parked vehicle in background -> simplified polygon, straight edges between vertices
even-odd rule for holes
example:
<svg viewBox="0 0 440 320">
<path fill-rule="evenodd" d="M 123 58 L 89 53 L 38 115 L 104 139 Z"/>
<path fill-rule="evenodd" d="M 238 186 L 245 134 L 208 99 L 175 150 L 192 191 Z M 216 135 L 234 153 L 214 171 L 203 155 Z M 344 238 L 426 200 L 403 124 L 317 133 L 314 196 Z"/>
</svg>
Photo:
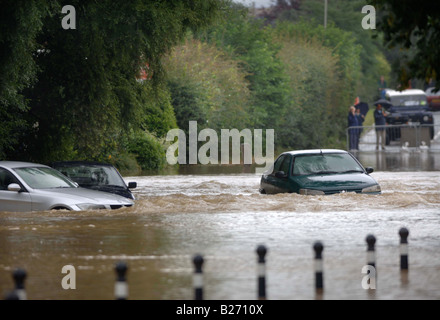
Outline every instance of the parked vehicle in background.
<svg viewBox="0 0 440 320">
<path fill-rule="evenodd" d="M 80 187 L 112 193 L 134 200 L 135 198 L 131 191 L 133 189 L 137 187 L 137 182 L 129 182 L 127 185 L 118 170 L 113 165 L 99 162 L 83 161 L 65 161 L 63 162 L 54 162 L 51 166 L 62 173 L 69 178 L 77 183 Z"/>
<path fill-rule="evenodd" d="M 364 168 L 358 160 L 351 154 L 344 150 L 330 149 L 318 149 L 314 150 L 301 150 L 285 152 L 280 155 L 274 163 L 273 167 L 263 174 L 260 183 L 260 193 L 265 194 L 288 193 L 297 193 L 305 195 L 327 195 L 348 192 L 352 192 L 366 194 L 380 194 L 381 190 L 380 185 L 369 174 L 373 172 L 373 168 Z"/>
<path fill-rule="evenodd" d="M 429 107 L 431 111 L 440 111 L 440 90 L 437 91 L 436 92 L 434 87 L 430 87 L 432 88 L 428 88 L 425 92 L 427 96 L 427 99 Z"/>
<path fill-rule="evenodd" d="M 423 90 L 415 89 L 408 89 L 401 91 L 386 89 L 385 95 L 385 99 L 390 102 L 390 105 L 384 107 L 388 113 L 387 120 L 387 125 L 421 124 L 419 125 L 431 125 L 430 130 L 430 134 L 431 140 L 434 136 L 434 130 L 433 126 L 434 122 L 433 114 L 429 109 L 427 95 Z M 395 128 L 387 128 L 386 139 L 387 146 L 392 141 L 399 140 L 401 136 L 400 127 Z"/>
<path fill-rule="evenodd" d="M 24 212 L 54 210 L 66 210 L 77 211 L 103 209 L 118 209 L 124 207 L 130 207 L 134 204 L 133 200 L 114 194 L 82 188 L 58 171 L 50 167 L 44 165 L 32 163 L 9 161 L 0 161 L 0 211 L 17 212 Z"/>
</svg>

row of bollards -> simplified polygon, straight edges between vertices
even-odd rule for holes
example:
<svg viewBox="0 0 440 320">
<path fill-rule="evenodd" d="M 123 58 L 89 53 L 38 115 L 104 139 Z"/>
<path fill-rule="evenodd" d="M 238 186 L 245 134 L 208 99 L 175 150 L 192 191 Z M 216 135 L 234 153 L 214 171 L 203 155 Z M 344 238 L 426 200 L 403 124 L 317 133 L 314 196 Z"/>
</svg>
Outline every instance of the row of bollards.
<svg viewBox="0 0 440 320">
<path fill-rule="evenodd" d="M 256 251 L 258 257 L 257 264 L 257 299 L 262 300 L 267 300 L 266 289 L 266 264 L 265 257 L 267 253 L 267 248 L 263 245 L 258 245 Z M 315 253 L 314 261 L 315 281 L 315 289 L 317 294 L 322 294 L 324 289 L 323 251 L 324 247 L 322 242 L 318 241 L 313 244 L 313 249 Z M 128 287 L 126 274 L 128 270 L 126 262 L 118 262 L 115 266 L 116 276 L 117 274 L 114 290 L 114 296 L 116 300 L 124 300 L 128 299 Z M 27 297 L 24 283 L 27 275 L 25 269 L 17 268 L 13 273 L 13 278 L 15 285 L 15 289 L 5 295 L 5 300 L 26 300 Z M 203 300 L 203 273 L 202 268 L 204 260 L 202 255 L 198 254 L 193 257 L 194 271 L 193 278 L 194 300 Z M 400 270 L 404 272 L 409 270 L 408 259 L 408 240 L 409 230 L 404 228 L 399 229 L 400 241 Z M 376 238 L 371 234 L 366 236 L 367 248 L 367 265 L 376 268 L 375 248 Z"/>
<path fill-rule="evenodd" d="M 259 245 L 256 250 L 258 256 L 257 265 L 257 289 L 258 294 L 257 298 L 260 300 L 266 300 L 266 273 L 265 256 L 267 252 L 267 248 L 263 245 Z M 322 295 L 324 289 L 323 266 L 323 259 L 322 254 L 324 247 L 321 241 L 314 242 L 313 248 L 315 255 L 314 261 L 315 267 L 315 289 L 318 296 Z M 196 255 L 193 260 L 195 267 L 194 280 L 195 300 L 203 300 L 202 289 L 203 282 L 202 278 L 202 269 L 203 257 L 200 255 Z M 400 271 L 408 271 L 408 239 L 409 232 L 407 228 L 402 228 L 399 230 L 400 240 Z M 375 236 L 371 234 L 366 236 L 367 248 L 367 265 L 376 268 L 375 246 L 376 240 Z M 375 282 L 377 275 L 376 271 L 375 273 L 373 289 L 375 286 Z"/>
</svg>

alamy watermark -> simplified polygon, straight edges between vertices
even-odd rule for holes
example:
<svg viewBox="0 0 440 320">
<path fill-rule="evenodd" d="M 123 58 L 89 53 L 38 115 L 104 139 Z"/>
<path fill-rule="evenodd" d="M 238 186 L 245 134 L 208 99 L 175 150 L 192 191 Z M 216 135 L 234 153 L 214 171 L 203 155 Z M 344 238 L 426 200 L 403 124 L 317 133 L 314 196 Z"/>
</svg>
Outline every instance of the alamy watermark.
<svg viewBox="0 0 440 320">
<path fill-rule="evenodd" d="M 376 270 L 374 266 L 370 265 L 364 265 L 362 268 L 361 273 L 366 274 L 362 279 L 362 283 L 361 281 L 362 288 L 366 290 L 371 289 L 376 289 Z"/>
<path fill-rule="evenodd" d="M 62 282 L 61 280 L 61 285 L 64 290 L 68 290 L 70 289 L 75 290 L 76 288 L 76 270 L 74 266 L 70 265 L 66 265 L 62 267 L 62 273 L 67 275 L 63 277 Z"/>
<path fill-rule="evenodd" d="M 65 5 L 62 9 L 61 13 L 66 14 L 62 19 L 61 24 L 62 28 L 66 30 L 71 29 L 76 29 L 76 8 L 72 5 Z M 366 5 L 362 7 L 362 13 L 367 14 L 362 20 L 361 24 L 363 29 L 376 29 L 376 11 L 374 6 L 370 5 Z"/>
<path fill-rule="evenodd" d="M 362 13 L 367 14 L 367 15 L 363 17 L 361 24 L 363 29 L 376 29 L 376 11 L 374 6 L 370 5 L 364 5 L 362 9 Z"/>
<path fill-rule="evenodd" d="M 254 129 L 253 132 L 249 129 L 244 129 L 240 131 L 237 129 L 221 129 L 220 138 L 215 130 L 208 128 L 202 129 L 198 134 L 197 121 L 189 121 L 188 140 L 188 151 L 187 148 L 187 138 L 185 132 L 180 129 L 173 129 L 168 132 L 165 140 L 169 142 L 175 142 L 167 148 L 166 157 L 167 161 L 169 165 L 182 164 L 241 164 L 241 155 L 243 158 L 243 164 L 250 165 L 254 162 L 258 165 L 265 165 L 265 167 L 256 167 L 256 174 L 260 174 L 264 172 L 272 165 L 274 158 L 274 129 L 266 129 L 265 144 L 265 155 L 263 155 L 263 129 Z M 198 142 L 205 142 L 199 149 Z M 219 155 L 219 140 L 220 144 L 220 158 Z"/>
<path fill-rule="evenodd" d="M 76 29 L 76 10 L 74 6 L 70 5 L 64 5 L 62 9 L 61 13 L 67 15 L 62 18 L 61 24 L 62 28 L 66 30 L 71 29 Z"/>
</svg>

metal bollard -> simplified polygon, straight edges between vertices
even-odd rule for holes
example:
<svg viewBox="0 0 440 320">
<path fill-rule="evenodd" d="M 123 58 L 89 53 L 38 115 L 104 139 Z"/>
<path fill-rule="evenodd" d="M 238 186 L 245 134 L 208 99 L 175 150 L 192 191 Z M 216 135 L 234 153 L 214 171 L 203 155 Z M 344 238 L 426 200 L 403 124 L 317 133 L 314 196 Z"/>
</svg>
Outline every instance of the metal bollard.
<svg viewBox="0 0 440 320">
<path fill-rule="evenodd" d="M 117 273 L 117 278 L 115 284 L 114 291 L 115 299 L 118 300 L 127 300 L 128 298 L 128 285 L 126 279 L 126 275 L 128 268 L 125 262 L 118 262 L 115 267 L 116 275 Z"/>
<path fill-rule="evenodd" d="M 265 257 L 267 250 L 265 246 L 263 245 L 259 245 L 256 251 L 258 255 L 258 266 L 257 270 L 258 282 L 258 299 L 261 300 L 266 300 L 266 274 Z"/>
<path fill-rule="evenodd" d="M 25 289 L 24 283 L 27 275 L 25 270 L 20 268 L 17 268 L 13 273 L 13 277 L 15 284 L 15 293 L 17 296 L 19 300 L 27 300 L 27 295 Z"/>
<path fill-rule="evenodd" d="M 376 267 L 375 264 L 376 264 L 375 247 L 376 238 L 372 235 L 371 234 L 366 237 L 366 241 L 368 245 L 367 252 L 367 265 L 372 265 L 370 266 Z"/>
<path fill-rule="evenodd" d="M 193 277 L 194 297 L 195 300 L 203 300 L 203 279 L 202 266 L 204 261 L 202 256 L 200 255 L 195 255 L 193 259 L 193 262 L 195 267 L 195 271 Z"/>
<path fill-rule="evenodd" d="M 367 252 L 367 265 L 372 267 L 372 270 L 369 270 L 369 274 L 368 274 L 370 282 L 368 288 L 369 289 L 376 289 L 377 285 L 377 275 L 376 262 L 375 247 L 376 239 L 373 235 L 370 234 L 366 236 L 366 241 L 368 245 Z M 372 299 L 373 297 L 374 299 L 376 290 L 367 290 L 368 294 Z"/>
<path fill-rule="evenodd" d="M 314 244 L 313 248 L 315 252 L 315 288 L 317 292 L 322 292 L 324 287 L 323 282 L 323 263 L 322 258 L 323 244 L 318 241 Z"/>
<path fill-rule="evenodd" d="M 408 229 L 403 227 L 399 230 L 400 240 L 400 269 L 403 270 L 407 270 L 409 269 L 408 262 L 408 242 L 407 240 L 409 233 Z"/>
</svg>

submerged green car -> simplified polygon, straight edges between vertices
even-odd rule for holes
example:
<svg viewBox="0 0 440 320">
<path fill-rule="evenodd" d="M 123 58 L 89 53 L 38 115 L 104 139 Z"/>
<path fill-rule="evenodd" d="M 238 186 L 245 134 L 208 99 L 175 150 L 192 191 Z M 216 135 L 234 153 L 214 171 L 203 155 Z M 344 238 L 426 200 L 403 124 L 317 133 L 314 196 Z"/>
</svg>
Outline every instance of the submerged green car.
<svg viewBox="0 0 440 320">
<path fill-rule="evenodd" d="M 297 193 L 305 195 L 324 195 L 348 192 L 353 192 L 367 194 L 380 194 L 381 190 L 380 185 L 369 174 L 373 172 L 373 168 L 364 168 L 356 158 L 351 154 L 343 150 L 331 149 L 318 149 L 314 150 L 307 150 L 293 151 L 282 153 L 276 160 L 271 168 L 263 174 L 260 184 L 260 193 L 265 194 L 288 193 Z"/>
</svg>

